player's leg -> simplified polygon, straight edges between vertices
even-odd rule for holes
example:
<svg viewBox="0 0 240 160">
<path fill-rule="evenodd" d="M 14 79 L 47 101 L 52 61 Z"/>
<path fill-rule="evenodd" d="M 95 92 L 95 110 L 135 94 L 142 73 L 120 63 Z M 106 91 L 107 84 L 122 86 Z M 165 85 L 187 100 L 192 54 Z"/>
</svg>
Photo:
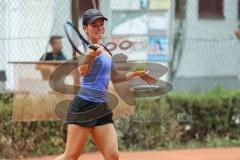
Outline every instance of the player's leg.
<svg viewBox="0 0 240 160">
<path fill-rule="evenodd" d="M 92 130 L 91 128 L 86 128 L 79 125 L 71 124 L 69 124 L 68 127 L 67 139 L 66 146 L 64 154 L 61 155 L 54 160 L 77 160 L 80 155 L 83 151 L 85 145 Z"/>
<path fill-rule="evenodd" d="M 118 144 L 117 135 L 116 131 L 112 123 L 110 123 L 103 125 L 94 127 L 92 132 L 92 136 L 94 141 L 98 148 L 101 152 L 106 160 L 118 160 L 119 158 Z"/>
</svg>

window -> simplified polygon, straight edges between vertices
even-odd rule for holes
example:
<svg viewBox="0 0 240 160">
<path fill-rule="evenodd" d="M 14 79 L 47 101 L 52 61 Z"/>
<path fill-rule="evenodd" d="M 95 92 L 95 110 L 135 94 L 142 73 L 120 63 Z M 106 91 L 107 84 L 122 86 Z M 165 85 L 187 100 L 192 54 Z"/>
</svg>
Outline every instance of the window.
<svg viewBox="0 0 240 160">
<path fill-rule="evenodd" d="M 0 71 L 0 82 L 5 82 L 6 80 L 6 75 L 5 71 L 1 70 Z"/>
<path fill-rule="evenodd" d="M 82 17 L 85 11 L 89 9 L 94 8 L 95 4 L 98 9 L 99 7 L 99 0 L 79 0 L 79 16 L 81 16 Z"/>
<path fill-rule="evenodd" d="M 224 0 L 199 0 L 199 18 L 224 18 Z"/>
<path fill-rule="evenodd" d="M 186 6 L 187 0 L 175 0 L 175 18 L 180 19 L 185 19 L 186 13 Z"/>
<path fill-rule="evenodd" d="M 238 2 L 238 18 L 240 21 L 240 0 Z"/>
</svg>

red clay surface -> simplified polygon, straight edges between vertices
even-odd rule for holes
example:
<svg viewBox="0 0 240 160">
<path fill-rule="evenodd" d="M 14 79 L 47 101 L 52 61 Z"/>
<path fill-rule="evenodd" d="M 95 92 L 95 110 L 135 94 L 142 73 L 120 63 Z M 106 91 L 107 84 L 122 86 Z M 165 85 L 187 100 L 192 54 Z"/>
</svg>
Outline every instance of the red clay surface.
<svg viewBox="0 0 240 160">
<path fill-rule="evenodd" d="M 240 160 L 240 148 L 219 148 L 215 149 L 203 149 L 185 150 L 181 150 L 161 151 L 154 151 L 134 152 L 121 152 L 120 155 L 120 160 Z M 104 160 L 100 153 L 90 153 L 86 154 L 84 154 L 78 159 L 81 160 Z M 44 157 L 34 158 L 20 159 L 23 160 L 52 160 L 57 156 L 46 156 Z"/>
</svg>

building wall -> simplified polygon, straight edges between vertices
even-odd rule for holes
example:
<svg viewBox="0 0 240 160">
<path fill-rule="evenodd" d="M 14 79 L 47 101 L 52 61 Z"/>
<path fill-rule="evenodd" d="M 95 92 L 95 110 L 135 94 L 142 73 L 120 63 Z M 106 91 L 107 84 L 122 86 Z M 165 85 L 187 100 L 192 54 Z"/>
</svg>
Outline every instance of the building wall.
<svg viewBox="0 0 240 160">
<path fill-rule="evenodd" d="M 236 87 L 240 87 L 238 77 L 240 73 L 239 66 L 240 68 L 240 62 L 239 64 L 240 57 L 239 53 L 240 49 L 240 45 L 239 40 L 235 37 L 234 32 L 238 25 L 237 12 L 237 6 L 238 0 L 224 0 L 224 19 L 198 19 L 198 0 L 188 0 L 186 12 L 186 16 L 184 28 L 185 31 L 183 36 L 185 41 L 183 49 L 183 55 L 180 62 L 180 65 L 177 72 L 176 77 L 173 82 L 176 90 L 190 90 L 197 91 L 206 90 L 217 85 L 224 86 L 228 88 L 234 88 L 233 85 L 229 85 L 228 83 L 234 84 Z M 215 80 L 220 78 L 220 81 Z M 177 22 L 175 19 L 175 25 Z"/>
<path fill-rule="evenodd" d="M 225 18 L 217 20 L 211 19 L 198 19 L 198 0 L 188 0 L 187 8 L 186 27 L 186 42 L 184 48 L 183 55 L 180 67 L 177 76 L 191 77 L 200 76 L 216 76 L 239 75 L 240 71 L 236 68 L 239 67 L 239 61 L 240 55 L 238 54 L 240 49 L 240 44 L 234 35 L 234 31 L 237 27 L 238 23 L 237 16 L 237 1 L 239 0 L 224 1 L 224 12 Z"/>
</svg>

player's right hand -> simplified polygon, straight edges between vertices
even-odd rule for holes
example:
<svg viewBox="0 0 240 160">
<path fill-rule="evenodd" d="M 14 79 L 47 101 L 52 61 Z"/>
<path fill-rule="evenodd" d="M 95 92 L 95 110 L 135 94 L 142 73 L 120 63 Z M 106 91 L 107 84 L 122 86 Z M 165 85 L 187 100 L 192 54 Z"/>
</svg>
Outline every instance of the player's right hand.
<svg viewBox="0 0 240 160">
<path fill-rule="evenodd" d="M 87 53 L 87 55 L 91 55 L 92 56 L 97 57 L 101 54 L 103 49 L 102 46 L 98 45 L 99 44 L 94 44 L 94 47 L 95 45 L 98 49 L 96 51 L 90 48 L 88 48 Z"/>
</svg>

